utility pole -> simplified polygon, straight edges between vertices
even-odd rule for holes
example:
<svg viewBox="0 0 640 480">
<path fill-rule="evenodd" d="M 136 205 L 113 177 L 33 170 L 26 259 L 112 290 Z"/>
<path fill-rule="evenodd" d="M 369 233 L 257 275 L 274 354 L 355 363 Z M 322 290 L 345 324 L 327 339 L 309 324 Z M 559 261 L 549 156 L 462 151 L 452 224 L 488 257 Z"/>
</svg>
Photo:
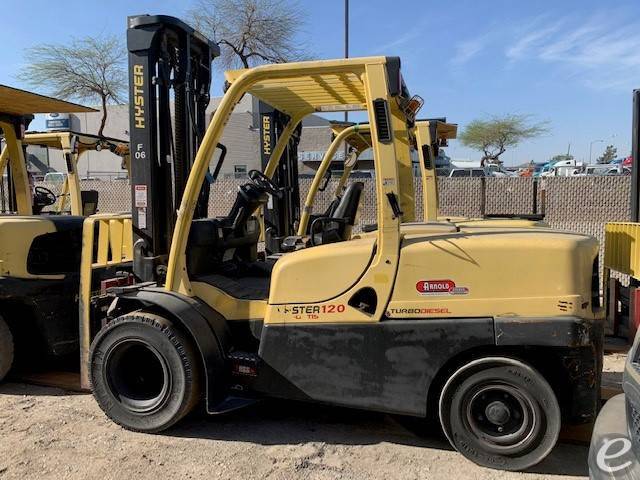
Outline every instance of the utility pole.
<svg viewBox="0 0 640 480">
<path fill-rule="evenodd" d="M 344 59 L 349 58 L 349 0 L 344 0 Z M 344 158 L 343 162 L 346 162 L 348 154 L 348 144 L 349 143 L 345 142 L 344 149 Z M 344 111 L 344 121 L 348 123 L 348 111 Z"/>
<path fill-rule="evenodd" d="M 344 57 L 349 59 L 349 0 L 345 0 L 344 5 Z M 348 113 L 349 112 L 345 111 L 345 121 L 349 120 L 348 119 Z"/>
<path fill-rule="evenodd" d="M 592 147 L 594 143 L 604 142 L 604 140 L 594 140 L 590 142 L 589 157 L 589 164 L 591 164 L 592 160 Z"/>
</svg>

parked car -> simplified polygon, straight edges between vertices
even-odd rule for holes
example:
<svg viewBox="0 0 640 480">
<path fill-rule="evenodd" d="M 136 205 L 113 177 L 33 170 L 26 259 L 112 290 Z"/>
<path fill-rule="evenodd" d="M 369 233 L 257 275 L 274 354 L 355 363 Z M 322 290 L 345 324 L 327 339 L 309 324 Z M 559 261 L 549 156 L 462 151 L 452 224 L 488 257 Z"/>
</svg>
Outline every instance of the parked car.
<svg viewBox="0 0 640 480">
<path fill-rule="evenodd" d="M 489 164 L 485 166 L 485 171 L 487 176 L 502 177 L 513 177 L 518 176 L 516 172 L 509 171 L 504 168 L 500 165 L 496 164 Z"/>
<path fill-rule="evenodd" d="M 601 176 L 624 175 L 624 168 L 622 164 L 600 164 L 598 165 L 589 165 L 585 166 L 583 171 L 576 174 L 578 176 Z"/>
<path fill-rule="evenodd" d="M 460 178 L 469 177 L 513 177 L 518 175 L 514 172 L 507 171 L 499 165 L 494 164 L 490 164 L 484 167 L 452 168 L 448 176 Z"/>
<path fill-rule="evenodd" d="M 482 168 L 455 168 L 450 171 L 449 178 L 462 178 L 481 177 L 486 177 L 485 170 Z"/>
<path fill-rule="evenodd" d="M 44 178 L 44 182 L 51 183 L 63 183 L 66 177 L 66 173 L 60 172 L 50 172 L 45 174 Z"/>
<path fill-rule="evenodd" d="M 592 436 L 588 459 L 590 479 L 594 480 L 615 479 L 636 479 L 640 478 L 640 334 L 637 334 L 633 345 L 628 354 L 623 376 L 623 393 L 608 400 L 600 412 L 596 420 Z"/>
<path fill-rule="evenodd" d="M 540 174 L 541 177 L 567 177 L 574 176 L 582 172 L 586 165 L 582 162 L 577 162 L 574 160 L 562 160 L 549 165 L 549 167 L 545 166 Z"/>
</svg>

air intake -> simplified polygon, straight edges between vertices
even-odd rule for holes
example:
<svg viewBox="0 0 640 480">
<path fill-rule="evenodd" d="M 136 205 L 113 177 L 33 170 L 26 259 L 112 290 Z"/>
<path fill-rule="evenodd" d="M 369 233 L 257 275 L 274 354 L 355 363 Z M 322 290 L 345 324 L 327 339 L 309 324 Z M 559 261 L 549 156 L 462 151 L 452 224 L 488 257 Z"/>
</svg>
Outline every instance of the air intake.
<svg viewBox="0 0 640 480">
<path fill-rule="evenodd" d="M 388 105 L 386 99 L 375 99 L 373 103 L 378 140 L 383 143 L 391 143 L 391 132 L 389 114 Z"/>
<path fill-rule="evenodd" d="M 433 170 L 433 165 L 431 147 L 428 145 L 422 145 L 422 150 L 424 162 L 425 169 L 429 170 Z"/>
</svg>

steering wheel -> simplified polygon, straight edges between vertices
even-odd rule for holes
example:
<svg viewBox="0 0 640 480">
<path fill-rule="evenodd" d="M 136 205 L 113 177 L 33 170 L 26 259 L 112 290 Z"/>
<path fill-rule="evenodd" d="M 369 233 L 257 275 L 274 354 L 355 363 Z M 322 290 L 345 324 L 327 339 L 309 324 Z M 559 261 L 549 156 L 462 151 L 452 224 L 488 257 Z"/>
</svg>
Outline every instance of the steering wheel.
<svg viewBox="0 0 640 480">
<path fill-rule="evenodd" d="M 248 172 L 248 176 L 252 181 L 253 183 L 262 188 L 268 193 L 279 197 L 281 196 L 281 192 L 279 188 L 275 183 L 275 182 L 260 171 L 255 169 Z"/>
<path fill-rule="evenodd" d="M 57 197 L 55 193 L 49 189 L 45 187 L 39 186 L 34 187 L 34 191 L 37 203 L 43 206 L 49 206 L 55 204 L 57 200 Z"/>
</svg>

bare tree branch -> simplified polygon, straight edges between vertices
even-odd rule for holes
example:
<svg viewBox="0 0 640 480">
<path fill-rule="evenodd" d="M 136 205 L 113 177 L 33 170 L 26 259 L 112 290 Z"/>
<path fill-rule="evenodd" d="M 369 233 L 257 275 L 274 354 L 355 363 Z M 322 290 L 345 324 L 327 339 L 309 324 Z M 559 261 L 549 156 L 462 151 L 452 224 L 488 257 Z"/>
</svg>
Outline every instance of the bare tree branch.
<svg viewBox="0 0 640 480">
<path fill-rule="evenodd" d="M 216 64 L 223 69 L 242 67 L 246 68 L 263 63 L 279 63 L 302 60 L 308 57 L 303 44 L 299 44 L 296 38 L 304 23 L 300 7 L 295 1 L 279 0 L 197 0 L 196 5 L 188 14 L 195 27 L 221 46 L 221 57 Z"/>
<path fill-rule="evenodd" d="M 107 118 L 107 105 L 111 103 L 122 103 L 127 89 L 127 75 L 125 66 L 126 52 L 117 37 L 87 37 L 75 40 L 69 45 L 55 45 L 45 44 L 36 46 L 27 50 L 26 55 L 27 64 L 19 74 L 19 78 L 34 88 L 56 97 L 66 99 L 72 99 L 82 102 L 100 101 L 102 109 L 102 117 L 98 135 L 102 136 Z"/>
</svg>

